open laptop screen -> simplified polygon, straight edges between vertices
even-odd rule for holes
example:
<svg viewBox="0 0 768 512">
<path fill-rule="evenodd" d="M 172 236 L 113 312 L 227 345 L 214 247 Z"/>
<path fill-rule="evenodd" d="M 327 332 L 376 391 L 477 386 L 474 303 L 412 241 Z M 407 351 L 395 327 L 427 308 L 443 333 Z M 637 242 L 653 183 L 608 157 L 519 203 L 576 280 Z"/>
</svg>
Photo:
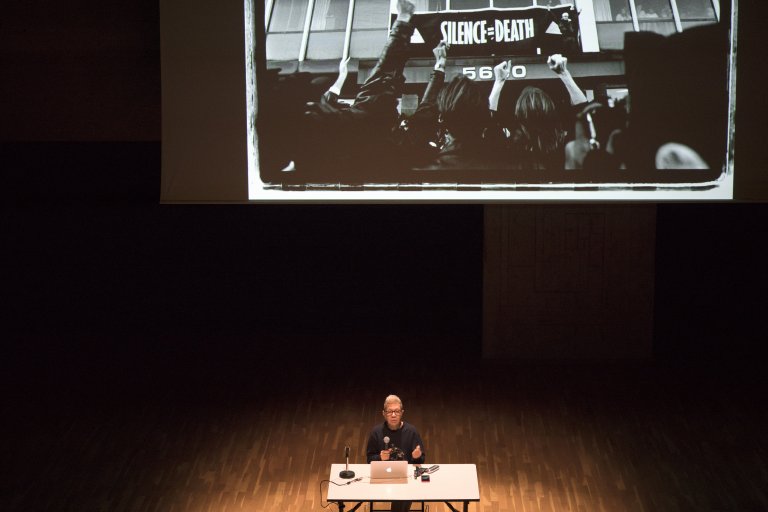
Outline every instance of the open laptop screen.
<svg viewBox="0 0 768 512">
<path fill-rule="evenodd" d="M 394 483 L 407 482 L 408 470 L 408 461 L 371 461 L 371 483 Z"/>
</svg>

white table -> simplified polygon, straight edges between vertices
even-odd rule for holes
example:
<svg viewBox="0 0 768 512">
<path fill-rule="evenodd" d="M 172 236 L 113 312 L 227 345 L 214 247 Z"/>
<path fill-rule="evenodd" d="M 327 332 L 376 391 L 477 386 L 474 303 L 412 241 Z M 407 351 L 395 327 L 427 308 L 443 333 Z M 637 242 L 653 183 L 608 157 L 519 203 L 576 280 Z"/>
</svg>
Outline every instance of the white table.
<svg viewBox="0 0 768 512">
<path fill-rule="evenodd" d="M 462 502 L 464 512 L 468 512 L 469 502 L 479 502 L 479 488 L 476 468 L 475 464 L 440 464 L 440 469 L 430 475 L 430 482 L 424 482 L 413 477 L 415 466 L 409 465 L 409 475 L 407 483 L 370 483 L 370 464 L 350 464 L 349 469 L 355 472 L 355 478 L 363 477 L 359 480 L 346 485 L 350 480 L 339 478 L 339 472 L 345 469 L 345 464 L 332 464 L 330 472 L 330 480 L 342 486 L 329 483 L 326 501 L 337 501 L 340 512 L 344 512 L 344 502 L 359 502 L 350 512 L 357 509 L 364 502 L 402 501 L 444 502 L 452 510 L 458 512 L 449 502 Z M 423 467 L 429 467 L 433 464 L 424 464 Z"/>
</svg>

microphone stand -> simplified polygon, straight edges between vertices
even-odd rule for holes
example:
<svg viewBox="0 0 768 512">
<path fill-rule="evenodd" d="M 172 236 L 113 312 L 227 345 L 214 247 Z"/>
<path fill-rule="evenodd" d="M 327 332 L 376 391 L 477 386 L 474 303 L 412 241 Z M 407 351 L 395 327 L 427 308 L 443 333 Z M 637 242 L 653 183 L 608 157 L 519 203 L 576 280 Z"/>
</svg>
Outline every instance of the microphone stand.
<svg viewBox="0 0 768 512">
<path fill-rule="evenodd" d="M 341 471 L 339 474 L 339 478 L 350 479 L 356 475 L 354 471 L 349 470 L 349 448 L 347 445 L 345 448 L 346 465 L 346 469 Z"/>
</svg>

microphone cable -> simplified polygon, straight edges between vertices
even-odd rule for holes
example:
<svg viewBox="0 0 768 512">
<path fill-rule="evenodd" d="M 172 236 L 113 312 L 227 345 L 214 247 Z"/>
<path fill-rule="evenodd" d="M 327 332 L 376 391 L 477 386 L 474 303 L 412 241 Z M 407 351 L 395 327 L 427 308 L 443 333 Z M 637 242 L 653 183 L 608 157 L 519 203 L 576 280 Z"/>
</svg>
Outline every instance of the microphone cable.
<svg viewBox="0 0 768 512">
<path fill-rule="evenodd" d="M 320 504 L 322 508 L 327 509 L 331 504 L 335 504 L 335 502 L 328 502 L 325 504 L 323 504 L 322 488 L 322 484 L 326 482 L 333 484 L 339 487 L 349 485 L 356 482 L 363 480 L 363 477 L 359 477 L 348 481 L 341 484 L 328 479 L 320 481 L 319 487 L 320 497 Z"/>
</svg>

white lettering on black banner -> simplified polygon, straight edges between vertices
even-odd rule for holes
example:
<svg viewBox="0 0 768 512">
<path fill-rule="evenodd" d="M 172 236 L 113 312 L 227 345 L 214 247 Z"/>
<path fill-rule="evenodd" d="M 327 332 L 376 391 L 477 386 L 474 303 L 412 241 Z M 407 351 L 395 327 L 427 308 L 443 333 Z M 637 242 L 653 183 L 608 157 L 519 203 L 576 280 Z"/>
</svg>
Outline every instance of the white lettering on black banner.
<svg viewBox="0 0 768 512">
<path fill-rule="evenodd" d="M 487 24 L 487 20 L 471 21 L 443 21 L 440 26 L 443 40 L 452 45 L 485 44 L 489 42 L 516 42 L 535 37 L 534 20 L 529 18 L 527 19 L 496 19 L 492 25 Z"/>
<path fill-rule="evenodd" d="M 550 8 L 535 6 L 523 8 L 489 9 L 465 11 L 450 11 L 415 13 L 410 20 L 418 33 L 409 46 L 409 56 L 414 57 L 432 57 L 432 51 L 442 39 L 453 47 L 448 52 L 451 58 L 496 55 L 539 55 L 543 53 L 562 53 L 563 35 L 559 30 L 552 30 L 553 25 L 557 28 L 563 14 L 570 13 L 573 20 L 578 18 L 571 5 L 562 5 Z M 390 22 L 394 23 L 397 15 L 393 14 Z"/>
</svg>

